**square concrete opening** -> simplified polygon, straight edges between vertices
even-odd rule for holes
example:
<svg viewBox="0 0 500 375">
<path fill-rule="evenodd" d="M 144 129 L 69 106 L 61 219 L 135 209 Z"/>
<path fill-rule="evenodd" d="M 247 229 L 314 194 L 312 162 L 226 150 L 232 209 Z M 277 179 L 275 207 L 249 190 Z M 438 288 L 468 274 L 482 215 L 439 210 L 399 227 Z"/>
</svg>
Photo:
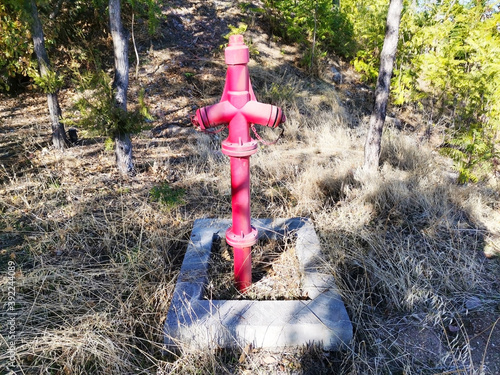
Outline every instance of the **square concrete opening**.
<svg viewBox="0 0 500 375">
<path fill-rule="evenodd" d="M 208 300 L 203 298 L 208 279 L 209 262 L 214 238 L 222 236 L 231 224 L 231 220 L 201 219 L 195 221 L 190 240 L 177 282 L 164 326 L 165 341 L 166 349 L 174 351 L 180 346 L 201 349 L 222 347 L 243 347 L 250 343 L 255 348 L 277 349 L 314 343 L 320 345 L 326 350 L 337 350 L 348 345 L 352 337 L 352 325 L 337 289 L 332 275 L 320 271 L 324 263 L 321 253 L 319 240 L 312 224 L 308 219 L 300 218 L 290 219 L 256 219 L 251 222 L 259 231 L 259 235 L 274 239 L 279 239 L 291 234 L 296 238 L 295 249 L 299 264 L 297 271 L 301 274 L 302 290 L 310 299 L 266 301 L 251 300 Z"/>
<path fill-rule="evenodd" d="M 227 244 L 225 238 L 215 234 L 211 251 L 208 272 L 208 282 L 203 295 L 204 299 L 213 300 L 304 300 L 310 299 L 302 288 L 302 273 L 298 272 L 300 268 L 295 249 L 296 237 L 294 231 L 285 231 L 284 237 L 273 235 L 278 238 L 269 238 L 264 231 L 259 236 L 257 243 L 252 248 L 251 253 L 252 257 L 251 264 L 252 283 L 245 293 L 241 293 L 234 281 L 234 259 L 233 248 Z"/>
</svg>

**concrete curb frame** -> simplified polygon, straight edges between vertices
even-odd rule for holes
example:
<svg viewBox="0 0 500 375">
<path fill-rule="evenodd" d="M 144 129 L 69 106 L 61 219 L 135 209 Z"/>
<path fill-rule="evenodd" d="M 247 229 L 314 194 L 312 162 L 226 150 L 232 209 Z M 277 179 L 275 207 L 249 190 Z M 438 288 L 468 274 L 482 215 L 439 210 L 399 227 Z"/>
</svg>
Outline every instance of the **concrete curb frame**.
<svg viewBox="0 0 500 375">
<path fill-rule="evenodd" d="M 260 219 L 252 220 L 252 225 L 259 229 L 260 235 L 274 240 L 292 234 L 296 237 L 295 248 L 300 266 L 299 272 L 302 276 L 302 290 L 309 296 L 309 300 L 260 301 L 256 300 L 211 300 L 203 299 L 204 289 L 208 282 L 208 268 L 214 237 L 220 233 L 221 238 L 231 224 L 231 220 L 209 219 L 199 219 L 195 221 L 190 240 L 177 282 L 164 326 L 164 341 L 167 351 L 174 351 L 180 346 L 201 349 L 224 347 L 243 347 L 250 343 L 256 348 L 276 349 L 315 343 L 322 346 L 324 350 L 339 350 L 348 345 L 352 338 L 352 325 L 337 289 L 332 275 L 319 272 L 323 261 L 318 237 L 310 220 L 302 218 L 290 219 Z"/>
</svg>

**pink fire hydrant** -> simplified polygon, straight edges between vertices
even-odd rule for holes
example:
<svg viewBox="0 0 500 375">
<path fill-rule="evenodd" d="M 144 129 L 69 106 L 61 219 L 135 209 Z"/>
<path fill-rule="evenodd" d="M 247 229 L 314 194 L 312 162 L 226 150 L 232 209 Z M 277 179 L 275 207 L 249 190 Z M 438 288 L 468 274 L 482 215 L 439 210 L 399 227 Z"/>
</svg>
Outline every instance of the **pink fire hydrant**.
<svg viewBox="0 0 500 375">
<path fill-rule="evenodd" d="M 203 107 L 197 110 L 192 120 L 195 127 L 203 131 L 220 125 L 229 124 L 229 134 L 227 139 L 222 142 L 222 152 L 230 157 L 232 201 L 232 226 L 226 232 L 226 241 L 234 250 L 234 272 L 236 285 L 243 293 L 252 283 L 251 267 L 251 248 L 258 240 L 258 230 L 250 225 L 250 193 L 249 160 L 251 155 L 257 152 L 258 142 L 250 137 L 250 124 L 258 124 L 275 128 L 286 119 L 281 109 L 273 105 L 260 103 L 256 99 L 251 84 L 247 65 L 249 61 L 249 49 L 244 43 L 242 35 L 231 35 L 225 53 L 225 61 L 228 67 L 225 85 L 220 103 L 214 105 Z"/>
</svg>

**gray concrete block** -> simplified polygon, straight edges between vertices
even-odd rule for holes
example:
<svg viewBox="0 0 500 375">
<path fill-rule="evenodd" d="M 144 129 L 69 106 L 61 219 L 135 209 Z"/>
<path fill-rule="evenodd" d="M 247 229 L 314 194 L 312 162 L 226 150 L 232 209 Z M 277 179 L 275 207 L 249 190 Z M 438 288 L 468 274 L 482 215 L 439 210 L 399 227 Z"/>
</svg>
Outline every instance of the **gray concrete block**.
<svg viewBox="0 0 500 375">
<path fill-rule="evenodd" d="M 320 242 L 312 224 L 308 219 L 294 218 L 290 219 L 260 219 L 252 220 L 252 225 L 259 229 L 259 236 L 266 236 L 271 239 L 278 239 L 291 234 L 296 238 L 295 248 L 302 277 L 302 289 L 309 296 L 310 300 L 270 301 L 236 300 L 203 300 L 203 292 L 208 280 L 208 263 L 215 234 L 223 238 L 226 230 L 231 224 L 231 220 L 207 219 L 196 219 L 164 326 L 164 341 L 167 350 L 175 350 L 178 346 L 202 349 L 208 348 L 244 346 L 250 343 L 256 348 L 277 349 L 314 343 L 322 345 L 325 350 L 338 350 L 349 345 L 352 338 L 352 326 L 344 305 L 335 285 L 333 276 L 321 271 L 324 261 L 321 255 Z"/>
</svg>

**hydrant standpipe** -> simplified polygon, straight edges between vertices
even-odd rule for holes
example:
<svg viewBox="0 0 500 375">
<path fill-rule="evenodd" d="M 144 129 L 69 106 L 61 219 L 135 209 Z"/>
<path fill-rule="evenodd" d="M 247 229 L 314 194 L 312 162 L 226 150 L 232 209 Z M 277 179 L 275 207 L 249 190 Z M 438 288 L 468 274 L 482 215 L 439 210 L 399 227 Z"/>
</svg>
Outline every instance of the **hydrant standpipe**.
<svg viewBox="0 0 500 375">
<path fill-rule="evenodd" d="M 236 285 L 243 293 L 252 283 L 251 267 L 251 248 L 258 240 L 258 230 L 251 226 L 250 215 L 250 195 L 249 160 L 251 155 L 257 152 L 258 142 L 250 137 L 250 125 L 257 124 L 272 127 L 276 127 L 285 120 L 282 110 L 275 106 L 258 102 L 252 88 L 248 69 L 249 55 L 248 47 L 244 43 L 242 35 L 231 35 L 225 53 L 225 61 L 227 65 L 226 81 L 220 103 L 198 109 L 192 120 L 194 125 L 201 131 L 222 125 L 228 124 L 229 135 L 222 143 L 222 152 L 230 157 L 232 205 L 232 225 L 226 232 L 226 243 L 233 247 L 234 255 L 234 272 Z"/>
</svg>

